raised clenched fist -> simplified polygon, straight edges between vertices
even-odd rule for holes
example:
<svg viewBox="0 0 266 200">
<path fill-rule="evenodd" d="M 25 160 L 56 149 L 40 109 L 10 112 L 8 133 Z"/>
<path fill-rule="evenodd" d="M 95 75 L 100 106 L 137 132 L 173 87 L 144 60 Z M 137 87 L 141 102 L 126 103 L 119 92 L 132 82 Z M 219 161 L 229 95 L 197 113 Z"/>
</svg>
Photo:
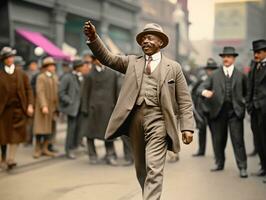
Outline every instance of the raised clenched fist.
<svg viewBox="0 0 266 200">
<path fill-rule="evenodd" d="M 89 21 L 88 21 L 86 22 L 85 23 L 83 29 L 84 34 L 87 36 L 90 41 L 94 41 L 96 38 L 96 29 L 94 25 Z"/>
</svg>

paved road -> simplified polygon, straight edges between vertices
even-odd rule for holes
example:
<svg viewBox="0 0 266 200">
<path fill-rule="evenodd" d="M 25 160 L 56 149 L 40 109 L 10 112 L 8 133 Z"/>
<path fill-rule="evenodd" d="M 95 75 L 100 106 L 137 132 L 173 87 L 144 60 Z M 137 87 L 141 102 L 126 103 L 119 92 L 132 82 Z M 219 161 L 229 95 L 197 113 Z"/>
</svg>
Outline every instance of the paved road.
<svg viewBox="0 0 266 200">
<path fill-rule="evenodd" d="M 92 166 L 88 164 L 88 158 L 82 151 L 76 161 L 68 160 L 61 156 L 55 159 L 44 159 L 40 161 L 23 165 L 9 174 L 5 172 L 0 172 L 0 199 L 3 200 L 101 200 L 141 200 L 141 192 L 136 180 L 133 167 L 115 167 L 103 165 Z M 165 177 L 162 200 L 225 200 L 266 200 L 266 185 L 262 183 L 262 179 L 250 176 L 248 179 L 239 179 L 238 173 L 233 156 L 231 145 L 231 140 L 228 141 L 226 169 L 222 172 L 212 173 L 209 170 L 213 163 L 212 152 L 210 142 L 208 142 L 208 149 L 206 158 L 192 158 L 191 154 L 196 151 L 197 145 L 195 141 L 191 146 L 183 146 L 179 162 L 173 164 L 167 163 L 165 170 Z M 257 158 L 249 158 L 249 173 L 257 171 L 259 162 Z M 248 151 L 251 151 L 251 137 L 247 122 L 246 124 L 246 138 Z M 20 153 L 20 157 L 30 157 L 31 149 L 22 147 L 19 151 L 25 154 Z M 121 143 L 117 141 L 116 146 L 120 157 L 122 157 L 121 152 Z M 102 156 L 104 153 L 101 143 L 99 143 L 99 152 Z"/>
</svg>

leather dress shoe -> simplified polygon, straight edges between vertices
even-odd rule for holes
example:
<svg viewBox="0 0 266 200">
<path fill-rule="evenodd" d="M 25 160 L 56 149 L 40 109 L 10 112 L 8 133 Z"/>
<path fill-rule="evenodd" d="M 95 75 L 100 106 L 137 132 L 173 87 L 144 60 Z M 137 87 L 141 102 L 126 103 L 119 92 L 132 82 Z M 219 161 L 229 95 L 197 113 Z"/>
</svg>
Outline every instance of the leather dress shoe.
<svg viewBox="0 0 266 200">
<path fill-rule="evenodd" d="M 216 172 L 224 170 L 224 166 L 217 165 L 217 166 L 211 169 L 211 172 Z"/>
<path fill-rule="evenodd" d="M 72 152 L 70 152 L 66 154 L 66 157 L 70 159 L 76 159 L 76 157 L 74 153 Z"/>
<path fill-rule="evenodd" d="M 116 159 L 112 156 L 113 157 L 106 157 L 106 162 L 108 165 L 117 166 L 118 164 Z"/>
<path fill-rule="evenodd" d="M 252 173 L 253 176 L 256 176 L 261 177 L 266 175 L 266 171 L 264 169 L 260 169 L 257 173 Z"/>
<path fill-rule="evenodd" d="M 203 152 L 198 152 L 192 155 L 194 157 L 201 157 L 205 155 Z"/>
<path fill-rule="evenodd" d="M 240 169 L 240 177 L 243 178 L 247 178 L 248 176 L 246 169 Z"/>
</svg>

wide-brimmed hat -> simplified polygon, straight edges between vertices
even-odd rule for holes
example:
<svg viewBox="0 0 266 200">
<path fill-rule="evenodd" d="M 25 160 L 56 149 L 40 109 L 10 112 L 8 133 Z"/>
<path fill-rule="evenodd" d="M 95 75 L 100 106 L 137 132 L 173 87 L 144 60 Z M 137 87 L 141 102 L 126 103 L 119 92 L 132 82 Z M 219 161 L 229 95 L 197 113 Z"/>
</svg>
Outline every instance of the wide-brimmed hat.
<svg viewBox="0 0 266 200">
<path fill-rule="evenodd" d="M 86 63 L 81 59 L 75 59 L 72 64 L 74 70 L 75 69 L 76 69 L 84 65 Z"/>
<path fill-rule="evenodd" d="M 214 70 L 218 68 L 218 65 L 213 58 L 209 58 L 207 61 L 206 66 L 204 66 L 204 69 L 210 69 Z"/>
<path fill-rule="evenodd" d="M 150 24 L 146 24 L 142 32 L 141 32 L 136 36 L 136 40 L 140 46 L 141 44 L 142 38 L 144 35 L 151 34 L 155 35 L 159 37 L 160 37 L 163 42 L 163 45 L 160 47 L 163 48 L 167 46 L 169 42 L 169 38 L 168 37 L 164 32 L 161 26 L 155 23 L 148 23 Z"/>
<path fill-rule="evenodd" d="M 6 58 L 11 56 L 15 56 L 17 52 L 16 50 L 11 48 L 12 47 L 6 47 L 8 46 L 4 47 L 1 49 L 0 56 L 0 60 L 4 60 Z"/>
<path fill-rule="evenodd" d="M 14 60 L 14 64 L 16 65 L 23 66 L 25 65 L 25 63 L 24 59 L 20 56 L 15 56 Z"/>
<path fill-rule="evenodd" d="M 266 49 L 266 40 L 262 39 L 254 41 L 252 43 L 253 48 L 251 49 L 254 51 L 258 51 L 264 49 Z"/>
<path fill-rule="evenodd" d="M 227 55 L 231 55 L 235 57 L 236 57 L 240 54 L 236 53 L 236 52 L 235 48 L 230 46 L 227 46 L 223 48 L 223 52 L 218 55 L 222 57 Z"/>
<path fill-rule="evenodd" d="M 42 64 L 42 68 L 47 67 L 49 65 L 56 65 L 56 64 L 53 58 L 51 57 L 47 57 L 43 59 Z"/>
</svg>

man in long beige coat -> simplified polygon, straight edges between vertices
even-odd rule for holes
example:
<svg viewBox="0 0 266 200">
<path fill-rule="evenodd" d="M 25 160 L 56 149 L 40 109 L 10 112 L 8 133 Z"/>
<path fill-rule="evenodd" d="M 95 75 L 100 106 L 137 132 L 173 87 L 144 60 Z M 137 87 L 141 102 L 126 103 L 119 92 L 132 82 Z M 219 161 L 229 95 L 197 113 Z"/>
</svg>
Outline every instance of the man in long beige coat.
<svg viewBox="0 0 266 200">
<path fill-rule="evenodd" d="M 189 144 L 193 139 L 194 122 L 192 110 L 192 102 L 182 70 L 180 65 L 176 62 L 167 58 L 161 53 L 161 49 L 168 45 L 168 38 L 161 28 L 158 24 L 147 24 L 142 32 L 138 34 L 136 38 L 145 55 L 141 56 L 129 55 L 131 56 L 120 56 L 114 55 L 108 51 L 96 33 L 96 29 L 90 22 L 86 22 L 84 28 L 84 32 L 88 39 L 87 43 L 95 56 L 105 65 L 125 74 L 125 77 L 117 103 L 108 125 L 105 138 L 111 139 L 126 133 L 131 137 L 137 177 L 143 192 L 143 199 L 147 200 L 160 199 L 162 188 L 163 176 L 163 172 L 167 149 L 176 152 L 180 151 L 180 146 L 178 136 L 178 123 L 182 134 L 182 139 L 185 144 Z"/>
<path fill-rule="evenodd" d="M 37 79 L 36 90 L 36 100 L 35 109 L 36 109 L 34 117 L 34 132 L 36 136 L 36 143 L 35 147 L 34 158 L 39 158 L 43 152 L 43 154 L 49 156 L 54 156 L 54 153 L 48 150 L 48 146 L 50 142 L 53 131 L 53 122 L 55 118 L 58 105 L 58 79 L 55 73 L 56 68 L 54 58 L 48 57 L 43 60 L 42 69 L 43 67 L 43 73 L 40 74 Z"/>
</svg>

